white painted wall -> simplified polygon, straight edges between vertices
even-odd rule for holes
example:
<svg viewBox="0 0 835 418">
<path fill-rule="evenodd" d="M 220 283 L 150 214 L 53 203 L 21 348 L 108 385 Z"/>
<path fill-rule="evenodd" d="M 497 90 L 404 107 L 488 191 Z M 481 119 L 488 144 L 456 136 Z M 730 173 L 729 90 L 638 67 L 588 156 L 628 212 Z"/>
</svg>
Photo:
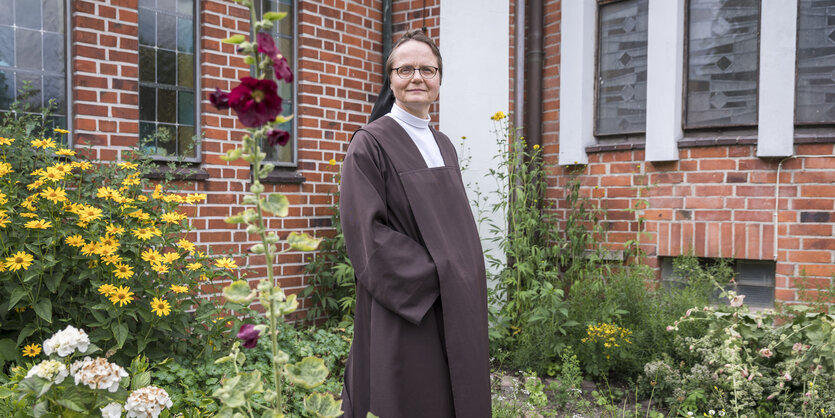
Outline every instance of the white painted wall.
<svg viewBox="0 0 835 418">
<path fill-rule="evenodd" d="M 496 165 L 493 158 L 498 152 L 493 122 L 490 117 L 498 111 L 507 113 L 509 105 L 509 67 L 512 57 L 508 55 L 509 41 L 509 0 L 441 0 L 440 33 L 440 48 L 444 62 L 444 74 L 440 92 L 440 128 L 457 147 L 459 156 L 471 156 L 470 164 L 463 173 L 471 203 L 476 197 L 476 187 L 484 194 L 493 194 L 497 185 L 489 175 L 489 168 Z M 486 224 L 481 224 L 480 232 L 484 249 L 492 249 L 494 256 L 499 254 L 489 240 Z M 494 203 L 493 199 L 480 205 L 486 209 Z M 503 224 L 501 216 L 497 216 L 496 223 Z M 467 140 L 461 141 L 463 135 Z"/>
</svg>

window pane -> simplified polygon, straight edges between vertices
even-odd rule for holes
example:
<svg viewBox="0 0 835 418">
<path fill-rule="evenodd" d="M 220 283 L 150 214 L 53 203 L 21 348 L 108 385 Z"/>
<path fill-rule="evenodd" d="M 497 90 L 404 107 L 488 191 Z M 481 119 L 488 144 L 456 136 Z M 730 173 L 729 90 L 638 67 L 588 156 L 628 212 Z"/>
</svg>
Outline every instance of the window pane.
<svg viewBox="0 0 835 418">
<path fill-rule="evenodd" d="M 0 39 L 5 40 L 0 43 L 0 66 L 5 66 L 10 67 L 15 65 L 14 54 L 14 32 L 13 28 L 5 26 L 0 26 Z"/>
<path fill-rule="evenodd" d="M 157 121 L 162 122 L 175 123 L 176 119 L 176 92 L 173 90 L 161 89 L 157 89 L 157 109 L 158 107 Z"/>
<path fill-rule="evenodd" d="M 15 93 L 19 96 L 19 92 L 24 89 L 24 86 L 29 86 L 26 93 L 24 102 L 30 106 L 32 111 L 36 111 L 40 110 L 42 102 L 42 83 L 40 74 L 26 73 L 17 72 L 16 77 Z M 20 99 L 24 97 L 16 97 Z"/>
<path fill-rule="evenodd" d="M 64 76 L 44 76 L 43 99 L 43 107 L 47 108 L 51 99 L 54 99 L 54 102 L 57 107 L 54 109 L 54 113 L 61 114 L 65 114 L 66 104 L 64 99 L 65 97 L 65 90 L 66 88 Z"/>
<path fill-rule="evenodd" d="M 12 71 L 0 70 L 0 110 L 8 110 L 14 101 L 14 74 Z"/>
<path fill-rule="evenodd" d="M 289 38 L 278 38 L 278 45 L 280 52 L 288 61 L 292 67 L 293 57 L 293 39 Z"/>
<path fill-rule="evenodd" d="M 194 55 L 188 54 L 183 54 L 177 53 L 177 76 L 178 78 L 177 85 L 183 87 L 194 87 Z"/>
<path fill-rule="evenodd" d="M 196 145 L 194 142 L 194 128 L 190 126 L 179 126 L 177 132 L 177 142 L 178 152 L 181 156 L 188 157 L 196 157 Z"/>
<path fill-rule="evenodd" d="M 161 50 L 157 50 L 157 83 L 163 84 L 174 85 L 176 81 L 176 53 L 172 51 Z"/>
<path fill-rule="evenodd" d="M 156 125 L 152 123 L 140 122 L 139 127 L 140 142 L 140 146 L 143 151 L 147 153 L 155 153 L 155 142 L 154 135 L 156 131 Z"/>
<path fill-rule="evenodd" d="M 181 14 L 185 14 L 193 17 L 194 9 L 194 0 L 177 0 L 177 12 Z"/>
<path fill-rule="evenodd" d="M 175 12 L 176 10 L 176 0 L 157 0 L 157 7 L 162 10 L 164 10 L 170 12 Z"/>
<path fill-rule="evenodd" d="M 64 34 L 64 10 L 61 3 L 61 0 L 43 0 L 43 30 Z"/>
<path fill-rule="evenodd" d="M 151 121 L 156 120 L 156 89 L 150 87 L 140 86 L 139 91 L 139 104 L 140 120 Z"/>
<path fill-rule="evenodd" d="M 64 73 L 64 67 L 65 63 L 64 54 L 64 36 L 52 33 L 43 33 L 43 50 L 44 70 L 51 72 Z"/>
<path fill-rule="evenodd" d="M 758 76 L 759 0 L 691 0 L 689 4 L 688 41 L 688 68 L 686 118 L 685 126 L 689 128 L 755 125 L 757 118 L 757 90 Z"/>
<path fill-rule="evenodd" d="M 0 0 L 0 25 L 13 25 L 13 4 L 14 0 Z M 12 39 L 10 38 L 1 38 L 4 39 Z"/>
<path fill-rule="evenodd" d="M 597 90 L 597 134 L 601 135 L 640 132 L 645 131 L 646 111 L 647 36 L 648 12 L 648 0 L 634 0 L 614 3 L 600 7 L 598 83 Z"/>
<path fill-rule="evenodd" d="M 157 17 L 157 47 L 173 50 L 176 50 L 176 17 L 158 12 Z"/>
<path fill-rule="evenodd" d="M 194 95 L 192 92 L 180 91 L 178 93 L 178 104 L 177 123 L 185 125 L 194 125 Z"/>
<path fill-rule="evenodd" d="M 41 30 L 41 5 L 39 1 L 35 0 L 15 0 L 15 22 L 17 26 L 27 28 Z"/>
<path fill-rule="evenodd" d="M 147 45 L 152 46 L 156 45 L 156 14 L 151 10 L 140 8 L 138 14 L 139 43 L 142 45 Z"/>
<path fill-rule="evenodd" d="M 15 43 L 17 67 L 26 69 L 41 70 L 41 37 L 40 32 L 26 29 L 15 29 Z"/>
<path fill-rule="evenodd" d="M 161 124 L 158 126 L 156 146 L 157 144 L 156 154 L 163 156 L 176 156 L 177 136 L 177 131 L 175 126 L 169 125 L 163 125 Z"/>
<path fill-rule="evenodd" d="M 800 124 L 807 123 L 835 123 L 835 0 L 800 0 L 798 23 L 797 77 L 796 86 L 796 122 Z"/>
<path fill-rule="evenodd" d="M 193 20 L 189 19 L 177 18 L 177 51 L 192 53 L 194 49 L 193 30 Z"/>
<path fill-rule="evenodd" d="M 152 48 L 139 46 L 139 65 L 140 81 L 149 82 L 153 83 L 156 79 L 155 71 L 155 50 Z"/>
</svg>

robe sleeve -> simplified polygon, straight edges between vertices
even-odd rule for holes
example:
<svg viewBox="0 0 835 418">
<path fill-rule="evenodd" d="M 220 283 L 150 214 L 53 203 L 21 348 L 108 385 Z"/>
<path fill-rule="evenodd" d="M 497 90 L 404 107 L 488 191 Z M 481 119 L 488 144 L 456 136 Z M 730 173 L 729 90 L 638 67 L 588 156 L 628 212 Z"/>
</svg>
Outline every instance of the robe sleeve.
<svg viewBox="0 0 835 418">
<path fill-rule="evenodd" d="M 361 130 L 355 135 L 343 164 L 340 191 L 340 214 L 346 248 L 358 281 L 371 295 L 374 300 L 413 324 L 418 325 L 439 295 L 439 280 L 435 265 L 426 248 L 412 238 L 391 228 L 388 221 L 388 208 L 386 202 L 386 190 L 383 172 L 382 151 L 373 139 Z"/>
</svg>

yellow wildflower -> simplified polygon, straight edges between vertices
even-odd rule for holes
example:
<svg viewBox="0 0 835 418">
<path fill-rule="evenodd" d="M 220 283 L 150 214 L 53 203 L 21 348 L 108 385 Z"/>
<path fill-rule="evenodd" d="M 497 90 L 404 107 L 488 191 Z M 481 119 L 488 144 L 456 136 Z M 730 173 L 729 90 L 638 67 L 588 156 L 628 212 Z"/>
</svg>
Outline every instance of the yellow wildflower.
<svg viewBox="0 0 835 418">
<path fill-rule="evenodd" d="M 13 172 L 13 170 L 11 164 L 4 162 L 0 162 L 0 177 L 4 176 L 12 172 Z"/>
<path fill-rule="evenodd" d="M 44 181 L 40 180 L 38 180 L 26 186 L 29 191 L 36 189 L 44 184 Z"/>
<path fill-rule="evenodd" d="M 97 220 L 102 217 L 102 210 L 94 206 L 84 205 L 81 209 L 76 212 L 82 222 L 89 222 Z"/>
<path fill-rule="evenodd" d="M 152 270 L 160 274 L 165 274 L 169 272 L 170 271 L 168 266 L 167 265 L 160 262 L 161 263 L 152 263 L 151 266 Z"/>
<path fill-rule="evenodd" d="M 20 216 L 27 218 L 33 219 L 37 219 L 38 217 L 39 216 L 35 213 L 27 212 L 22 212 L 24 213 L 20 213 Z"/>
<path fill-rule="evenodd" d="M 117 250 L 116 246 L 105 245 L 97 244 L 94 253 L 103 257 L 106 256 L 114 254 Z"/>
<path fill-rule="evenodd" d="M 188 194 L 185 198 L 185 203 L 190 204 L 198 203 L 203 201 L 206 200 L 207 196 L 206 194 Z"/>
<path fill-rule="evenodd" d="M 328 164 L 332 166 L 337 164 L 335 159 L 330 159 L 328 163 Z"/>
<path fill-rule="evenodd" d="M 10 257 L 6 258 L 5 266 L 8 270 L 12 271 L 16 271 L 21 269 L 26 270 L 32 263 L 34 259 L 32 255 L 27 253 L 23 251 L 18 251 Z"/>
<path fill-rule="evenodd" d="M 135 170 L 138 169 L 139 166 L 137 164 L 130 162 L 120 162 L 122 163 L 118 163 L 117 165 L 122 168 Z"/>
<path fill-rule="evenodd" d="M 109 235 L 105 235 L 104 237 L 99 237 L 99 244 L 104 246 L 108 246 L 119 247 L 119 241 Z"/>
<path fill-rule="evenodd" d="M 33 220 L 26 223 L 24 227 L 31 229 L 47 229 L 51 227 L 52 227 L 52 223 L 50 221 L 46 221 L 41 219 L 36 219 L 38 220 Z"/>
<path fill-rule="evenodd" d="M 225 268 L 230 270 L 234 269 L 238 267 L 235 261 L 232 259 L 228 257 L 224 257 L 215 261 L 215 266 L 219 268 Z"/>
<path fill-rule="evenodd" d="M 9 218 L 5 217 L 0 217 L 0 228 L 5 228 L 10 222 Z M 0 271 L 2 271 L 1 269 Z"/>
<path fill-rule="evenodd" d="M 195 271 L 200 269 L 203 267 L 201 263 L 193 262 L 195 263 L 189 263 L 186 265 L 187 269 L 191 271 Z"/>
<path fill-rule="evenodd" d="M 161 216 L 160 220 L 167 223 L 176 224 L 182 220 L 187 218 L 186 214 L 182 214 L 177 212 L 167 212 Z"/>
<path fill-rule="evenodd" d="M 158 263 L 162 262 L 162 258 L 161 254 L 157 251 L 153 249 L 149 249 L 142 252 L 141 255 L 142 260 L 151 263 Z"/>
<path fill-rule="evenodd" d="M 8 203 L 7 195 L 1 192 L 0 193 L 0 204 L 4 204 Z"/>
<path fill-rule="evenodd" d="M 532 148 L 534 149 L 532 150 L 536 150 L 540 148 L 540 145 L 538 144 L 534 144 Z"/>
<path fill-rule="evenodd" d="M 66 175 L 70 174 L 72 170 L 72 168 L 71 164 L 66 164 L 61 163 L 53 165 L 47 168 L 47 172 L 51 170 Z"/>
<path fill-rule="evenodd" d="M 120 263 L 122 260 L 121 256 L 117 254 L 109 254 L 101 257 L 102 258 L 102 262 L 107 265 L 114 265 Z"/>
<path fill-rule="evenodd" d="M 180 258 L 180 255 L 176 252 L 168 252 L 164 254 L 163 255 L 163 262 L 168 264 L 172 263 Z"/>
<path fill-rule="evenodd" d="M 16 140 L 13 138 L 0 137 L 0 145 L 10 145 Z"/>
<path fill-rule="evenodd" d="M 29 344 L 24 347 L 22 351 L 22 355 L 26 357 L 35 357 L 39 355 L 40 354 L 42 350 L 40 345 L 38 344 Z"/>
<path fill-rule="evenodd" d="M 61 156 L 75 156 L 77 152 L 66 149 L 61 149 L 57 151 L 56 150 L 55 154 Z"/>
<path fill-rule="evenodd" d="M 147 240 L 152 238 L 154 235 L 150 229 L 151 228 L 137 228 L 132 230 L 133 235 L 139 239 L 143 240 Z"/>
<path fill-rule="evenodd" d="M 141 220 L 149 220 L 151 215 L 147 213 L 140 209 L 137 210 L 133 212 L 129 213 L 128 212 L 128 216 Z"/>
<path fill-rule="evenodd" d="M 113 271 L 114 275 L 118 278 L 123 279 L 127 279 L 133 276 L 134 274 L 132 267 L 128 265 L 119 263 L 114 267 L 116 267 Z"/>
<path fill-rule="evenodd" d="M 170 289 L 175 293 L 184 293 L 188 291 L 188 286 L 172 285 L 171 284 Z"/>
<path fill-rule="evenodd" d="M 65 176 L 65 174 L 50 167 L 46 172 L 40 175 L 40 180 L 44 182 L 49 181 L 55 182 L 63 180 Z"/>
<path fill-rule="evenodd" d="M 111 199 L 114 195 L 117 192 L 113 189 L 105 186 L 106 187 L 101 187 L 97 189 L 96 197 L 101 198 L 107 199 Z"/>
<path fill-rule="evenodd" d="M 77 234 L 65 238 L 65 243 L 73 247 L 80 247 L 84 245 L 85 245 L 85 241 L 82 237 L 81 235 Z"/>
<path fill-rule="evenodd" d="M 171 310 L 170 304 L 167 300 L 163 300 L 159 298 L 155 297 L 151 302 L 151 306 L 152 312 L 156 314 L 161 317 L 169 315 Z"/>
<path fill-rule="evenodd" d="M 498 121 L 503 119 L 506 118 L 506 114 L 504 112 L 500 111 L 498 111 L 490 118 L 491 120 Z"/>
<path fill-rule="evenodd" d="M 97 244 L 94 242 L 89 242 L 82 246 L 80 251 L 83 255 L 90 256 L 96 254 L 97 248 Z"/>
<path fill-rule="evenodd" d="M 185 239 L 180 239 L 177 243 L 182 249 L 189 253 L 194 253 L 195 249 L 195 244 Z"/>
<path fill-rule="evenodd" d="M 104 284 L 98 287 L 98 292 L 103 295 L 107 297 L 111 296 L 112 294 L 116 292 L 116 287 L 110 284 Z"/>
<path fill-rule="evenodd" d="M 161 184 L 157 184 L 152 194 L 152 197 L 155 199 L 160 199 L 162 196 L 161 191 L 162 193 L 162 186 Z"/>
<path fill-rule="evenodd" d="M 120 235 L 124 233 L 125 229 L 116 225 L 115 226 L 112 222 L 107 226 L 106 231 L 106 233 L 110 235 Z"/>
<path fill-rule="evenodd" d="M 64 129 L 58 128 L 54 128 L 53 131 L 57 133 L 64 134 L 68 134 L 69 132 L 69 131 Z"/>
<path fill-rule="evenodd" d="M 32 147 L 45 149 L 48 148 L 54 148 L 57 146 L 56 145 L 52 138 L 44 138 L 42 139 L 36 139 L 31 141 L 31 143 Z"/>
<path fill-rule="evenodd" d="M 140 179 L 130 177 L 125 179 L 121 182 L 122 185 L 127 186 L 135 186 L 140 184 Z"/>
<path fill-rule="evenodd" d="M 137 197 L 137 200 L 144 202 L 148 201 L 148 197 L 143 195 L 141 195 Z"/>
<path fill-rule="evenodd" d="M 120 286 L 111 294 L 109 299 L 114 305 L 118 304 L 120 307 L 133 301 L 133 297 L 134 293 L 130 291 L 129 287 L 125 286 Z"/>
<path fill-rule="evenodd" d="M 72 167 L 74 168 L 78 168 L 81 170 L 88 170 L 92 168 L 93 164 L 87 161 L 82 161 L 80 162 L 75 162 L 71 163 Z"/>
<path fill-rule="evenodd" d="M 52 201 L 53 203 L 57 203 L 62 202 L 67 200 L 66 194 L 65 190 L 59 187 L 54 188 L 48 187 L 43 190 L 40 194 L 44 199 Z"/>
</svg>

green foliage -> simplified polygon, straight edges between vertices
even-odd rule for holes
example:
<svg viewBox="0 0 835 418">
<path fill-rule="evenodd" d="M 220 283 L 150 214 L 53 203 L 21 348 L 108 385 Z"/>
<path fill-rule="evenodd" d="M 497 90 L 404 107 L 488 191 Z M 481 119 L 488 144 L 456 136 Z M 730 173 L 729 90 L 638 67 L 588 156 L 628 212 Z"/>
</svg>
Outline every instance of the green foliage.
<svg viewBox="0 0 835 418">
<path fill-rule="evenodd" d="M 107 350 L 116 350 L 113 360 L 125 362 L 141 353 L 157 361 L 170 356 L 210 358 L 212 350 L 208 342 L 224 332 L 223 324 L 212 324 L 208 319 L 216 314 L 215 305 L 200 296 L 202 281 L 229 274 L 213 269 L 206 255 L 197 252 L 182 236 L 190 230 L 181 206 L 199 203 L 206 196 L 165 193 L 161 184 L 151 193 L 144 192 L 154 187 L 143 176 L 150 168 L 147 164 L 131 162 L 94 164 L 80 153 L 61 148 L 51 136 L 65 135 L 65 130 L 49 131 L 41 115 L 23 114 L 5 114 L 0 121 L 0 158 L 3 174 L 0 178 L 0 259 L 3 263 L 0 279 L 0 367 L 6 362 L 21 362 L 20 349 L 26 345 L 39 344 L 47 335 L 70 324 L 89 328 L 91 341 Z"/>
<path fill-rule="evenodd" d="M 335 230 L 333 237 L 324 237 L 318 252 L 313 256 L 305 267 L 305 271 L 309 276 L 309 283 L 302 293 L 310 305 L 307 312 L 307 318 L 312 321 L 325 317 L 330 325 L 339 322 L 349 322 L 353 320 L 353 313 L 356 296 L 354 271 L 346 251 L 338 207 L 338 187 L 334 187 L 330 195 L 332 203 L 330 208 L 331 218 L 331 224 Z M 334 175 L 334 182 L 338 185 L 340 176 Z"/>
</svg>

